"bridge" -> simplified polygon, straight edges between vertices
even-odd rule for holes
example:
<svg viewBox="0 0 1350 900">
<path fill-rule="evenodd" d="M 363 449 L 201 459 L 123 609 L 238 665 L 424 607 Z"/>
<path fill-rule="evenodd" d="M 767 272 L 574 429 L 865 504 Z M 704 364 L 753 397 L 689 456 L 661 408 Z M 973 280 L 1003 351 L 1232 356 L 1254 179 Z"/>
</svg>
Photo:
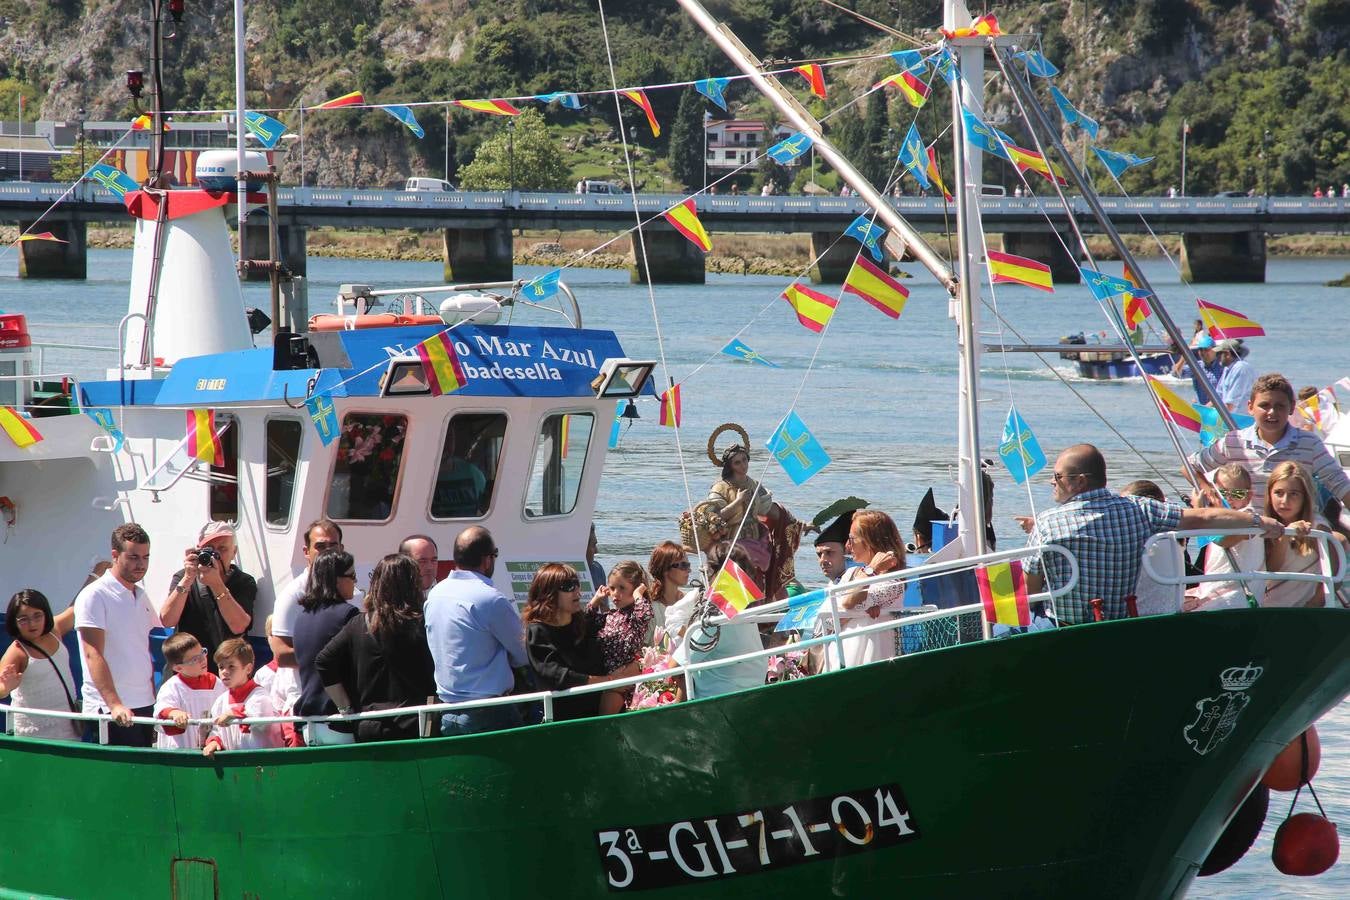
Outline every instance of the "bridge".
<svg viewBox="0 0 1350 900">
<path fill-rule="evenodd" d="M 443 230 L 446 280 L 471 281 L 506 280 L 512 278 L 513 229 L 536 229 L 621 231 L 634 227 L 633 199 L 626 195 L 512 192 L 433 192 L 295 187 L 279 189 L 279 227 L 283 260 L 297 275 L 305 272 L 306 228 L 325 226 Z M 1181 233 L 1183 276 L 1192 281 L 1264 281 L 1267 234 L 1344 233 L 1350 226 L 1350 199 L 1293 197 L 1222 197 L 1144 198 L 1102 197 L 1100 202 L 1121 233 Z M 700 217 L 710 233 L 808 233 L 817 262 L 812 280 L 834 283 L 841 281 L 857 249 L 848 242 L 835 243 L 840 232 L 868 207 L 859 199 L 828 196 L 764 196 L 700 195 L 696 201 Z M 41 216 L 43 227 L 69 243 L 27 242 L 21 245 L 20 274 L 27 277 L 84 277 L 87 223 L 126 221 L 126 212 L 115 194 L 89 183 L 42 215 L 70 189 L 70 184 L 0 182 L 0 221 L 28 228 Z M 1100 232 L 1084 199 L 1073 196 L 1067 206 L 1056 198 L 984 197 L 980 203 L 987 231 L 1003 233 L 1007 251 L 1049 262 L 1057 282 L 1078 281 L 1077 260 L 1068 258 L 1054 232 L 1068 243 L 1070 211 L 1086 233 Z M 650 272 L 633 263 L 634 281 L 702 282 L 704 273 L 702 253 L 663 221 L 658 213 L 685 199 L 679 194 L 639 194 L 636 207 L 643 218 L 659 217 L 643 229 Z M 954 211 L 939 197 L 897 197 L 890 203 L 919 230 L 941 232 L 954 225 Z M 250 258 L 266 257 L 266 229 L 248 228 L 244 244 Z"/>
</svg>

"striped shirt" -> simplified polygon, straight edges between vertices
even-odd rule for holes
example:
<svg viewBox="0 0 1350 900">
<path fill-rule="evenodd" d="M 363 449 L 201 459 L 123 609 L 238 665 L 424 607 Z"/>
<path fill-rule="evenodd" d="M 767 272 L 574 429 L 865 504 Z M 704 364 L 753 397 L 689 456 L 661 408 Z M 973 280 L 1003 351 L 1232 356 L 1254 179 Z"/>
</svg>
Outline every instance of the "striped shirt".
<svg viewBox="0 0 1350 900">
<path fill-rule="evenodd" d="M 1263 513 L 1268 475 L 1282 462 L 1296 462 L 1306 467 L 1320 486 L 1337 498 L 1345 498 L 1350 491 L 1350 479 L 1317 435 L 1288 425 L 1284 435 L 1272 445 L 1259 438 L 1258 427 L 1254 424 L 1243 429 L 1228 432 L 1208 447 L 1192 455 L 1189 462 L 1209 473 L 1226 463 L 1239 463 L 1250 473 L 1252 481 L 1252 509 Z"/>
<path fill-rule="evenodd" d="M 1124 598 L 1135 593 L 1145 541 L 1154 534 L 1179 529 L 1183 510 L 1180 504 L 1117 494 L 1104 487 L 1082 492 L 1061 505 L 1038 514 L 1032 540 L 1036 543 L 1058 545 L 1075 557 L 1080 575 L 1075 590 L 1053 602 L 1060 623 L 1073 624 L 1094 621 L 1089 600 L 1103 599 L 1103 616 L 1108 620 L 1127 616 Z M 1029 560 L 1025 569 L 1033 574 L 1046 574 L 1047 587 L 1058 587 L 1069 581 L 1069 565 L 1062 555 L 1053 553 Z"/>
</svg>

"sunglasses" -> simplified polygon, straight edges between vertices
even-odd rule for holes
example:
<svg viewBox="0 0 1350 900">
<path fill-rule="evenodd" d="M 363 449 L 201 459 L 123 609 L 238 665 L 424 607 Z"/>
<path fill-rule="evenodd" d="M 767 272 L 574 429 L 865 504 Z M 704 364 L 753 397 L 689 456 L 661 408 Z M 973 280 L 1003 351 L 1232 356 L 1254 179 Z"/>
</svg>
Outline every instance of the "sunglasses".
<svg viewBox="0 0 1350 900">
<path fill-rule="evenodd" d="M 1218 492 L 1223 498 L 1230 500 L 1246 500 L 1251 494 L 1251 489 L 1219 489 Z"/>
<path fill-rule="evenodd" d="M 558 588 L 559 592 L 570 592 L 580 590 L 580 584 L 578 580 L 572 579 L 561 583 Z"/>
<path fill-rule="evenodd" d="M 673 569 L 689 570 L 691 569 L 691 565 L 687 560 L 680 562 L 674 563 L 669 567 Z"/>
</svg>

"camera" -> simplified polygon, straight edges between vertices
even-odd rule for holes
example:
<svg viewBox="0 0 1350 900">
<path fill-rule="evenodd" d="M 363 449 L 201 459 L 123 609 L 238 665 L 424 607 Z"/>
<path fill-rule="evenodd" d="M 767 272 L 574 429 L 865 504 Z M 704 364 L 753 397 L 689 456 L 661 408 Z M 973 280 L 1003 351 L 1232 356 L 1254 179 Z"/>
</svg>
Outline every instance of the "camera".
<svg viewBox="0 0 1350 900">
<path fill-rule="evenodd" d="M 221 558 L 219 552 L 213 548 L 209 547 L 205 547 L 198 550 L 196 554 L 196 559 L 199 566 L 212 566 L 219 562 Z"/>
</svg>

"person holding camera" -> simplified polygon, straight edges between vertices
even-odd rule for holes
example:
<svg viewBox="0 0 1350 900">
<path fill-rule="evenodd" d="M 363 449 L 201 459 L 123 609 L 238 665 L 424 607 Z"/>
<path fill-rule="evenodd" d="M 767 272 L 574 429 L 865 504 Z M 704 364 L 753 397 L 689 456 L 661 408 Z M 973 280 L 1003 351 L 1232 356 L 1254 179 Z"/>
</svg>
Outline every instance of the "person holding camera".
<svg viewBox="0 0 1350 900">
<path fill-rule="evenodd" d="M 215 649 L 227 639 L 245 636 L 251 624 L 257 589 L 255 579 L 238 568 L 234 563 L 238 550 L 234 529 L 225 522 L 211 521 L 200 530 L 196 546 L 184 551 L 184 568 L 173 576 L 170 593 L 160 606 L 159 614 L 163 625 L 195 636 L 206 652 L 210 671 L 216 672 Z"/>
</svg>

